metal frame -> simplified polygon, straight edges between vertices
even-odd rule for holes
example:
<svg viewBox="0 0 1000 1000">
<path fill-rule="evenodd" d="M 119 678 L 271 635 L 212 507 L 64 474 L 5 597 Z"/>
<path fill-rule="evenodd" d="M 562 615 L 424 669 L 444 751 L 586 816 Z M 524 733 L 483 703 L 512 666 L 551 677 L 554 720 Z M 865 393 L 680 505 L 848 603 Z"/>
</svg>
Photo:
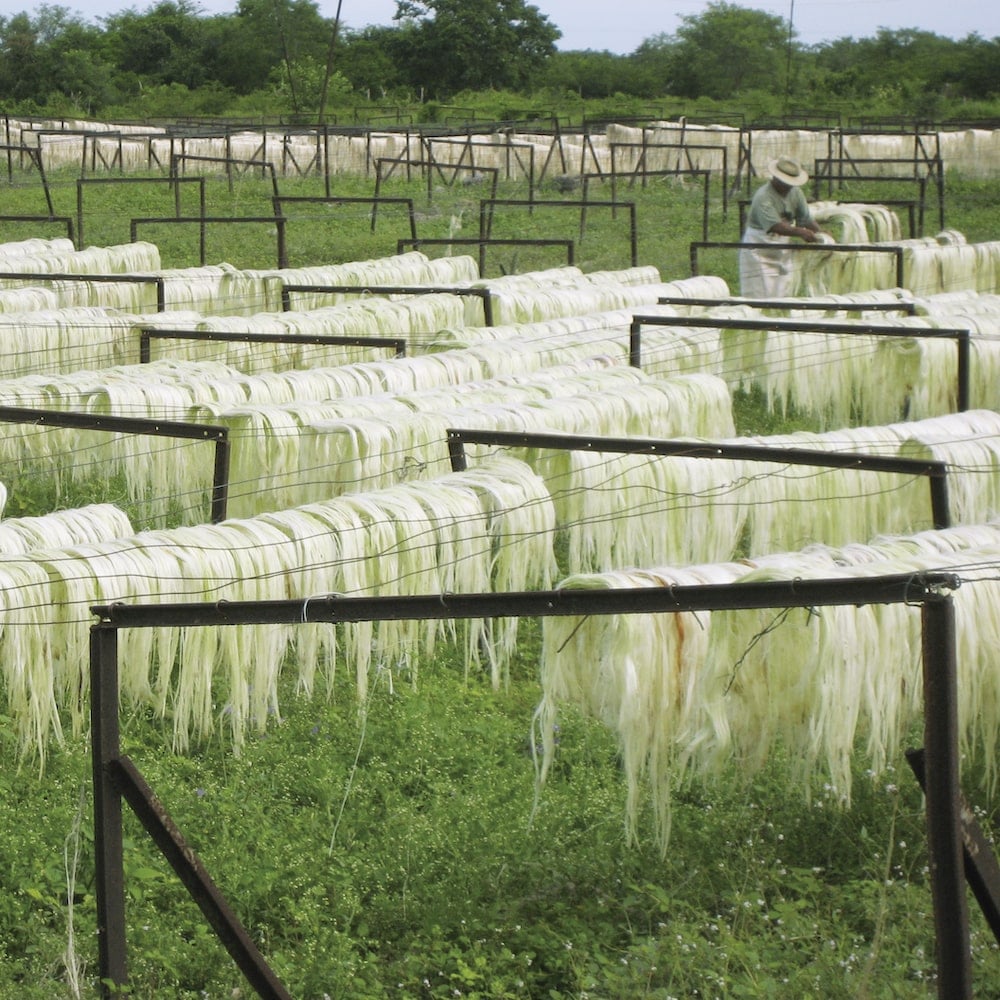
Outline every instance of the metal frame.
<svg viewBox="0 0 1000 1000">
<path fill-rule="evenodd" d="M 43 163 L 42 152 L 40 145 L 34 148 L 21 144 L 2 143 L 0 147 L 0 152 L 6 152 L 8 182 L 13 180 L 13 161 L 12 153 L 17 153 L 20 158 L 26 156 L 38 170 L 48 211 L 48 219 L 54 218 L 54 210 L 51 192 Z M 19 221 L 31 221 L 28 217 Z M 24 170 L 23 163 L 18 168 Z M 8 215 L 4 219 L 11 219 Z"/>
<path fill-rule="evenodd" d="M 128 985 L 122 798 L 136 809 L 252 986 L 266 999 L 289 996 L 211 882 L 193 851 L 185 844 L 120 747 L 118 629 L 148 627 L 222 627 L 243 624 L 341 623 L 367 621 L 690 612 L 717 610 L 906 603 L 921 608 L 927 821 L 936 940 L 939 1000 L 972 1000 L 972 977 L 968 911 L 963 872 L 959 753 L 955 607 L 950 593 L 961 583 L 953 574 L 927 573 L 853 579 L 775 581 L 599 591 L 569 590 L 491 594 L 436 594 L 405 597 L 319 597 L 302 600 L 156 605 L 104 605 L 91 608 L 99 620 L 91 629 L 90 662 L 99 976 L 105 998 L 116 995 Z"/>
<path fill-rule="evenodd" d="M 616 197 L 618 176 L 629 177 L 629 186 L 633 187 L 637 179 L 641 179 L 643 188 L 647 186 L 648 176 L 655 176 L 655 171 L 648 171 L 646 167 L 647 152 L 651 150 L 677 150 L 679 154 L 684 152 L 688 170 L 714 169 L 696 166 L 692 161 L 691 150 L 722 154 L 721 182 L 722 188 L 722 216 L 725 221 L 728 214 L 728 149 L 723 145 L 696 144 L 647 141 L 646 136 L 649 131 L 656 133 L 657 129 L 648 130 L 644 128 L 642 142 L 609 142 L 611 172 L 612 198 Z M 634 168 L 618 170 L 616 164 L 616 152 L 620 149 L 640 149 Z M 677 159 L 679 166 L 680 154 Z"/>
<path fill-rule="evenodd" d="M 483 304 L 484 326 L 494 326 L 491 292 L 488 288 L 480 286 L 446 286 L 388 285 L 366 284 L 360 285 L 315 284 L 284 283 L 281 294 L 283 311 L 288 311 L 292 309 L 290 298 L 291 292 L 327 292 L 341 294 L 366 295 L 420 295 L 443 294 L 480 298 Z"/>
<path fill-rule="evenodd" d="M 551 246 L 564 247 L 566 251 L 566 264 L 571 267 L 575 262 L 575 241 L 571 239 L 493 238 L 488 239 L 448 237 L 444 238 L 428 239 L 422 238 L 397 241 L 397 253 L 402 253 L 408 248 L 417 250 L 422 246 L 474 246 L 479 248 L 479 258 L 478 263 L 480 275 L 484 275 L 486 268 L 486 249 L 495 246 L 533 246 L 542 247 Z"/>
<path fill-rule="evenodd" d="M 712 173 L 710 169 L 696 169 L 661 169 L 644 171 L 644 179 L 656 177 L 686 177 L 701 178 L 703 185 L 702 210 L 702 234 L 704 242 L 708 240 L 709 227 L 710 187 Z M 603 182 L 605 178 L 603 174 L 586 173 L 582 175 L 584 197 L 586 199 L 590 180 L 595 179 Z M 612 187 L 613 193 L 616 188 L 615 175 L 611 174 Z"/>
<path fill-rule="evenodd" d="M 851 164 L 865 163 L 872 164 L 895 163 L 912 163 L 908 160 L 882 160 L 873 158 L 861 160 L 844 160 L 816 159 L 814 170 L 814 198 L 818 198 L 820 184 L 826 180 L 828 187 L 828 194 L 832 195 L 834 180 L 837 180 L 838 190 L 842 189 L 845 183 L 883 184 L 890 183 L 899 184 L 903 183 L 916 184 L 918 193 L 917 203 L 918 219 L 918 232 L 923 233 L 926 204 L 926 190 L 930 175 L 907 176 L 878 174 L 874 173 L 865 174 L 855 171 L 848 175 L 843 173 L 843 165 L 846 161 Z M 944 229 L 944 200 L 943 185 L 938 186 L 939 227 Z M 833 164 L 840 165 L 840 172 L 834 177 L 832 170 Z M 826 163 L 830 169 L 826 173 L 821 167 Z"/>
<path fill-rule="evenodd" d="M 146 326 L 139 326 L 139 361 L 143 364 L 151 362 L 150 339 L 168 339 L 223 342 L 258 343 L 276 343 L 387 348 L 393 351 L 395 357 L 406 357 L 406 338 L 309 335 L 227 331 L 170 329 Z"/>
<path fill-rule="evenodd" d="M 65 224 L 67 238 L 73 240 L 76 246 L 76 241 L 74 235 L 74 226 L 72 217 L 66 216 L 44 215 L 20 215 L 0 214 L 0 222 L 28 222 L 36 224 L 43 223 L 56 223 Z"/>
<path fill-rule="evenodd" d="M 603 200 L 574 200 L 502 199 L 480 199 L 480 237 L 484 240 L 491 240 L 495 206 L 528 208 L 529 214 L 533 214 L 535 208 L 576 208 L 580 209 L 579 220 L 580 239 L 582 243 L 585 229 L 587 209 L 592 208 L 610 208 L 614 219 L 619 208 L 629 209 L 629 238 L 631 267 L 638 267 L 637 216 L 635 201 Z"/>
<path fill-rule="evenodd" d="M 103 283 L 148 284 L 154 285 L 156 289 L 156 312 L 165 312 L 165 280 L 162 276 L 154 275 L 120 274 L 81 274 L 77 273 L 25 272 L 0 271 L 0 282 L 8 280 L 16 280 L 34 284 L 44 281 L 57 281 Z"/>
<path fill-rule="evenodd" d="M 858 253 L 862 252 L 888 254 L 893 255 L 896 260 L 896 287 L 904 287 L 904 259 L 903 248 L 897 245 L 859 244 L 794 243 L 782 245 L 781 249 L 793 252 Z M 736 241 L 705 241 L 693 241 L 689 246 L 691 276 L 698 276 L 698 250 L 703 249 L 760 249 L 762 245 Z"/>
<path fill-rule="evenodd" d="M 227 513 L 230 446 L 227 426 L 161 420 L 150 418 L 135 418 L 29 408 L 2 406 L 0 410 L 0 422 L 31 424 L 37 426 L 71 428 L 193 440 L 215 441 L 215 451 L 211 505 L 211 522 L 217 523 L 225 519 Z"/>
<path fill-rule="evenodd" d="M 411 237 L 417 238 L 414 199 L 403 197 L 376 196 L 372 197 L 356 196 L 345 197 L 331 196 L 276 196 L 272 200 L 276 216 L 283 216 L 282 207 L 286 204 L 366 204 L 372 206 L 371 219 L 371 232 L 375 233 L 378 206 L 383 205 L 402 205 L 406 207 Z"/>
<path fill-rule="evenodd" d="M 285 234 L 287 219 L 281 216 L 241 216 L 233 217 L 199 215 L 178 217 L 135 217 L 130 220 L 130 240 L 135 243 L 138 238 L 138 225 L 145 224 L 199 225 L 199 259 L 201 267 L 206 264 L 206 224 L 265 224 L 275 226 L 277 247 L 277 267 L 281 269 L 287 267 L 287 251 Z"/>
<path fill-rule="evenodd" d="M 775 463 L 893 473 L 910 476 L 928 477 L 933 527 L 940 530 L 951 525 L 946 462 L 813 449 L 731 444 L 723 442 L 697 442 L 667 439 L 623 438 L 530 432 L 515 432 L 469 429 L 447 429 L 447 440 L 452 472 L 462 472 L 467 468 L 465 444 L 481 444 L 501 446 L 659 456 Z"/>
<path fill-rule="evenodd" d="M 396 158 L 388 157 L 376 158 L 376 179 L 374 193 L 376 197 L 380 196 L 382 181 L 390 179 L 397 167 L 406 166 L 407 180 L 411 179 L 410 168 L 419 166 L 425 173 L 427 185 L 427 198 L 429 204 L 433 202 L 433 180 L 435 170 L 443 184 L 450 187 L 459 173 L 466 172 L 471 176 L 480 175 L 490 178 L 490 194 L 495 198 L 498 188 L 499 168 L 486 166 L 478 167 L 462 163 L 456 164 L 436 161 L 432 159 L 413 159 L 402 156 Z M 450 183 L 444 176 L 442 170 L 452 170 L 454 175 Z M 387 173 L 383 173 L 383 164 L 391 165 Z"/>
<path fill-rule="evenodd" d="M 921 339 L 950 339 L 955 341 L 957 352 L 957 410 L 962 411 L 969 409 L 970 393 L 971 333 L 970 329 L 938 327 L 934 328 L 903 327 L 868 323 L 827 321 L 821 322 L 796 319 L 763 319 L 698 316 L 641 316 L 635 315 L 630 326 L 630 364 L 634 367 L 641 367 L 641 326 L 647 325 L 745 330 L 759 330 L 768 332 L 817 333 L 833 335 L 858 335 Z"/>
<path fill-rule="evenodd" d="M 242 166 L 248 170 L 260 168 L 262 175 L 269 174 L 271 181 L 273 196 L 278 196 L 277 174 L 273 163 L 267 160 L 245 159 L 229 157 L 217 157 L 184 153 L 176 154 L 171 152 L 170 159 L 169 174 L 171 178 L 182 176 L 178 168 L 182 161 L 187 161 L 213 163 L 222 163 L 226 165 L 226 173 L 230 193 L 233 189 L 233 166 Z M 226 136 L 227 147 L 230 147 L 231 137 L 228 132 Z"/>
<path fill-rule="evenodd" d="M 909 238 L 913 239 L 922 234 L 923 218 L 923 204 L 920 205 L 920 230 L 917 226 L 916 211 L 918 204 L 916 199 L 885 199 L 881 200 L 863 199 L 850 199 L 842 201 L 838 200 L 831 203 L 838 205 L 872 205 L 893 208 L 906 209 Z M 741 235 L 745 230 L 747 213 L 752 199 L 738 199 L 739 215 L 739 231 Z"/>
<path fill-rule="evenodd" d="M 902 312 L 911 316 L 916 315 L 916 302 L 901 300 L 869 303 L 863 302 L 838 302 L 801 298 L 767 299 L 732 296 L 722 298 L 704 297 L 662 296 L 657 299 L 657 304 L 699 306 L 713 308 L 737 305 L 747 305 L 762 310 L 837 312 L 857 313 L 866 312 Z"/>
<path fill-rule="evenodd" d="M 175 177 L 160 177 L 117 177 L 113 178 L 95 177 L 82 177 L 77 179 L 77 226 L 76 245 L 78 249 L 83 249 L 84 241 L 84 225 L 83 192 L 85 186 L 100 185 L 125 185 L 148 184 L 159 185 L 166 184 L 174 188 L 175 214 L 180 218 L 181 210 L 181 183 L 195 183 L 199 185 L 199 214 L 204 216 L 206 211 L 205 177 Z"/>
</svg>

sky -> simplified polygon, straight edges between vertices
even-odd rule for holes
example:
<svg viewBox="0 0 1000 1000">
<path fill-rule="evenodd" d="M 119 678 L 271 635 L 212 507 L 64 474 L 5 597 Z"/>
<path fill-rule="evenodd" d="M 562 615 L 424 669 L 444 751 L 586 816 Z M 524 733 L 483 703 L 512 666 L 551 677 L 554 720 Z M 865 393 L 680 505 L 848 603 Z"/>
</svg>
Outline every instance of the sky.
<svg viewBox="0 0 1000 1000">
<path fill-rule="evenodd" d="M 995 0 L 736 0 L 741 6 L 766 11 L 791 21 L 799 43 L 810 45 L 843 37 L 861 38 L 874 36 L 879 28 L 898 29 L 916 28 L 959 40 L 976 31 L 987 40 L 1000 36 L 1000 4 Z M 542 0 L 535 0 L 534 5 L 564 33 L 557 46 L 563 50 L 592 49 L 624 54 L 634 51 L 644 39 L 661 33 L 672 34 L 681 24 L 681 17 L 703 13 L 708 0 Z M 396 6 L 395 0 L 341 0 L 341 19 L 346 26 L 358 29 L 370 24 L 391 25 Z M 53 6 L 63 6 L 89 20 L 128 9 L 148 10 L 155 0 L 46 0 Z M 236 0 L 193 0 L 205 14 L 236 12 Z M 38 4 L 32 0 L 0 0 L 0 16 L 35 9 Z M 321 15 L 333 18 L 337 9 L 337 0 L 317 0 Z"/>
</svg>

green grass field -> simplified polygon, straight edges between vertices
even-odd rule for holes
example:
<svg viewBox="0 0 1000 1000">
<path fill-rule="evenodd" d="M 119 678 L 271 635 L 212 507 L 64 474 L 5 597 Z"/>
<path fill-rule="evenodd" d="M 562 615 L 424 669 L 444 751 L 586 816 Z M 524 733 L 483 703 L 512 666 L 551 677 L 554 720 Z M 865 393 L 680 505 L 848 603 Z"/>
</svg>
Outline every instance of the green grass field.
<svg viewBox="0 0 1000 1000">
<path fill-rule="evenodd" d="M 626 842 L 623 770 L 612 733 L 567 709 L 560 722 L 556 767 L 536 804 L 531 717 L 539 696 L 538 625 L 527 627 L 507 689 L 494 691 L 487 676 L 467 675 L 459 647 L 409 669 L 379 672 L 366 705 L 357 705 L 344 663 L 329 698 L 305 699 L 285 680 L 282 713 L 236 757 L 222 733 L 182 756 L 171 752 L 169 726 L 140 712 L 122 711 L 123 743 L 295 998 L 591 998 L 735 998 L 904 1000 L 934 996 L 934 940 L 922 798 L 905 764 L 873 780 L 859 754 L 851 809 L 842 809 L 836 791 L 818 782 L 809 801 L 788 787 L 789 762 L 778 755 L 750 780 L 733 770 L 713 782 L 694 781 L 677 793 L 669 850 L 662 856 L 644 815 L 638 845 Z M 43 775 L 32 757 L 20 761 L 10 720 L 0 717 L 0 872 L 0 998 L 28 1000 L 94 997 L 98 991 L 89 751 L 78 736 L 51 750 Z M 231 999 L 252 994 L 163 860 L 132 817 L 127 820 L 127 914 L 132 997 Z M 398 208 L 380 213 L 374 234 L 366 206 L 304 207 L 288 223 L 290 265 L 369 258 L 394 253 L 409 224 Z M 665 280 L 688 275 L 688 244 L 701 238 L 701 190 L 662 180 L 618 194 L 637 203 L 639 263 L 657 265 Z M 495 223 L 495 236 L 576 239 L 578 265 L 588 271 L 629 265 L 627 216 L 589 210 L 581 239 L 579 211 L 507 211 Z M 163 186 L 95 187 L 85 195 L 86 244 L 127 243 L 130 219 L 173 212 Z M 443 185 L 432 192 L 416 180 L 391 191 L 415 200 L 423 239 L 479 233 L 479 191 Z M 250 268 L 275 264 L 275 234 L 267 224 L 231 224 L 210 231 L 206 259 Z M 999 217 L 994 183 L 956 183 L 948 189 L 947 224 L 977 241 L 996 237 Z M 271 213 L 269 184 L 245 178 L 208 183 L 209 213 L 234 218 Z M 1000 996 L 1000 950 L 973 905 L 973 961 L 976 996 Z M 158 243 L 165 268 L 198 263 L 196 232 L 151 224 L 138 237 Z M 555 250 L 507 247 L 490 250 L 488 274 L 563 264 Z M 4 189 L 7 214 L 38 212 L 41 191 L 30 178 Z M 735 207 L 724 220 L 717 191 L 710 206 L 710 239 L 737 240 Z M 53 177 L 56 215 L 76 215 L 76 182 Z M 995 824 L 997 804 L 976 790 L 969 794 L 985 827 Z M 755 405 L 740 411 L 741 431 L 763 430 L 767 419 Z M 281 183 L 283 195 L 320 194 L 315 179 Z M 344 178 L 336 195 L 370 195 L 371 181 Z M 5 240 L 41 234 L 36 224 L 3 223 Z M 501 197 L 524 198 L 524 187 L 505 184 Z M 732 260 L 717 269 L 733 280 Z"/>
</svg>

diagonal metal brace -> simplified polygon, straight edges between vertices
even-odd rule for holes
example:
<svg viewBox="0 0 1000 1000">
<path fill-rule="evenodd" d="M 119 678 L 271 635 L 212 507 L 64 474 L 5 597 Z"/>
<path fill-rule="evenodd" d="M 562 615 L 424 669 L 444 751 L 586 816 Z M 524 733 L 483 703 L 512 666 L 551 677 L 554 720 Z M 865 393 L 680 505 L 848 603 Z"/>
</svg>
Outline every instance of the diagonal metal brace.
<svg viewBox="0 0 1000 1000">
<path fill-rule="evenodd" d="M 290 995 L 268 964 L 190 846 L 186 842 L 165 808 L 129 757 L 124 755 L 106 763 L 111 779 L 195 901 L 232 958 L 261 998 L 265 1000 L 290 1000 Z"/>
<path fill-rule="evenodd" d="M 994 936 L 1000 944 L 1000 865 L 993 848 L 987 839 L 963 796 L 960 802 L 960 815 L 965 877 Z M 921 788 L 925 790 L 925 751 L 921 749 L 906 750 L 906 758 Z"/>
</svg>

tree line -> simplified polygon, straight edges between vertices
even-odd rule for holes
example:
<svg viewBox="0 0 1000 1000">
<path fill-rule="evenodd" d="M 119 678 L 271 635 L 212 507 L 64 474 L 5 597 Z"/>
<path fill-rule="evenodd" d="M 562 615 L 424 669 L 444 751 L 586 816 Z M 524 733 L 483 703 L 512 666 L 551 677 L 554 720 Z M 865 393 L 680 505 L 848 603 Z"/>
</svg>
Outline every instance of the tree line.
<svg viewBox="0 0 1000 1000">
<path fill-rule="evenodd" d="M 362 101 L 405 104 L 452 101 L 475 92 L 506 92 L 550 100 L 596 100 L 625 95 L 640 99 L 740 101 L 755 95 L 773 108 L 873 105 L 888 113 L 933 116 L 965 105 L 972 116 L 1000 99 L 1000 38 L 986 39 L 975 33 L 959 41 L 916 29 L 880 30 L 870 38 L 844 37 L 812 46 L 800 45 L 786 19 L 718 0 L 697 15 L 684 16 L 676 32 L 652 34 L 631 54 L 556 49 L 562 31 L 526 0 L 397 0 L 394 25 L 348 28 L 321 14 L 315 0 L 240 0 L 234 14 L 204 15 L 194 0 L 159 0 L 142 11 L 132 8 L 90 22 L 62 6 L 45 5 L 0 19 L 0 101 L 7 113 L 137 117 L 251 112 L 322 117 L 334 108 Z"/>
</svg>

